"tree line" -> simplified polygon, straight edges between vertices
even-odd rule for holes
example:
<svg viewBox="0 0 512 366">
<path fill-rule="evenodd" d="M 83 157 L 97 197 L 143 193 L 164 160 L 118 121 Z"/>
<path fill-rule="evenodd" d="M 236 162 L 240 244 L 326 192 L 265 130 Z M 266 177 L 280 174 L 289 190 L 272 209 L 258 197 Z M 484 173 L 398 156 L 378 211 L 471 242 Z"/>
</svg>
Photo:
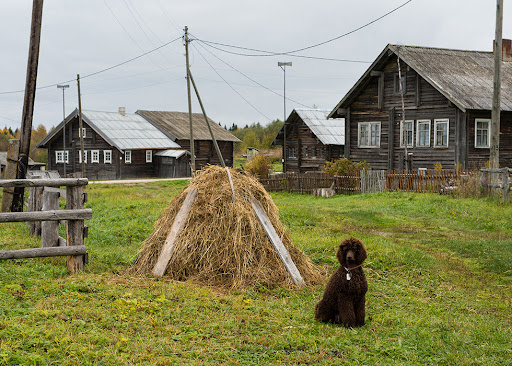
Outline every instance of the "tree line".
<svg viewBox="0 0 512 366">
<path fill-rule="evenodd" d="M 40 124 L 35 128 L 32 129 L 31 136 L 31 144 L 30 142 L 31 150 L 29 156 L 31 158 L 37 162 L 48 163 L 48 154 L 46 149 L 34 149 L 34 147 L 49 133 L 44 125 Z M 4 127 L 0 132 L 0 151 L 7 151 L 9 146 L 9 139 L 20 139 L 20 131 L 17 127 L 14 131 L 9 127 Z"/>
<path fill-rule="evenodd" d="M 283 122 L 278 119 L 263 127 L 259 122 L 241 128 L 233 123 L 231 127 L 224 127 L 243 142 L 239 143 L 236 143 L 234 147 L 234 154 L 247 152 L 247 147 L 253 147 L 262 150 L 278 149 L 281 146 L 270 145 L 283 125 Z"/>
</svg>

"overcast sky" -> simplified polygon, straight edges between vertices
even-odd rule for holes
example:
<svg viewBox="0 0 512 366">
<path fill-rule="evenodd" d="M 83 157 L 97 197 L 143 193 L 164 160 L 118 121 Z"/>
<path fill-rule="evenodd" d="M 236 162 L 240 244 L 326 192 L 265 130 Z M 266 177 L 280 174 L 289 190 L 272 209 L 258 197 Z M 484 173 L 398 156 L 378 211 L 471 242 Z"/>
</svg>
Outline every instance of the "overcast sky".
<svg viewBox="0 0 512 366">
<path fill-rule="evenodd" d="M 292 67 L 286 67 L 287 115 L 293 108 L 314 107 L 331 110 L 366 70 L 388 43 L 432 47 L 491 51 L 495 32 L 496 0 L 403 0 L 266 0 L 252 1 L 230 0 L 190 0 L 184 1 L 150 0 L 46 0 L 44 4 L 37 86 L 41 87 L 64 82 L 71 86 L 65 92 L 66 115 L 78 106 L 76 75 L 81 74 L 82 106 L 83 110 L 116 111 L 123 105 L 130 114 L 138 109 L 188 112 L 185 73 L 185 50 L 181 37 L 186 25 L 194 41 L 190 44 L 191 72 L 196 82 L 208 116 L 224 126 L 243 125 L 259 122 L 264 125 L 275 119 L 283 119 L 283 72 L 277 65 L 278 61 L 293 62 Z M 8 93 L 25 89 L 25 83 L 32 5 L 32 0 L 0 0 L 0 127 L 20 127 L 24 92 Z M 33 125 L 54 126 L 62 120 L 62 90 L 52 86 L 37 90 Z M 265 53 L 216 45 L 205 41 L 276 53 L 293 51 L 324 42 L 352 31 L 386 14 L 405 3 L 403 7 L 370 25 L 334 41 L 290 55 L 268 56 L 247 56 Z M 512 7 L 505 3 L 503 37 L 512 38 Z M 150 51 L 175 39 L 168 45 L 126 64 L 92 76 L 87 75 L 112 67 Z M 193 95 L 193 112 L 200 112 L 200 108 Z M 337 60 L 323 60 L 299 57 L 295 55 Z M 227 52 L 247 54 L 235 55 Z"/>
</svg>

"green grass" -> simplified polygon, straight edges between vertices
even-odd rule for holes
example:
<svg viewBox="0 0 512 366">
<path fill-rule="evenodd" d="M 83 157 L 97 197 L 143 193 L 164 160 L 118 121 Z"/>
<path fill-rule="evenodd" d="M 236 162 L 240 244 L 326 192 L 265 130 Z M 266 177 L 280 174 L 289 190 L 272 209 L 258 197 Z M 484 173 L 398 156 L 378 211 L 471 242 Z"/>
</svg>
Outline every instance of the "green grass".
<svg viewBox="0 0 512 366">
<path fill-rule="evenodd" d="M 0 266 L 0 365 L 122 365 L 227 364 L 403 365 L 509 365 L 512 355 L 512 208 L 491 199 L 458 199 L 430 194 L 389 193 L 323 198 L 285 193 L 272 194 L 295 245 L 305 251 L 327 275 L 337 268 L 335 253 L 340 240 L 352 235 L 361 238 L 369 251 L 364 267 L 369 283 L 367 298 L 367 324 L 358 330 L 314 322 L 313 307 L 321 297 L 325 284 L 300 290 L 250 288 L 245 291 L 228 292 L 193 284 L 150 278 L 137 279 L 124 276 L 122 272 L 134 260 L 143 240 L 151 233 L 154 224 L 171 200 L 188 181 L 172 181 L 140 185 L 90 185 L 87 189 L 89 201 L 86 205 L 94 210 L 93 219 L 87 222 L 90 234 L 86 242 L 90 254 L 85 273 L 71 275 L 66 271 L 64 258 L 1 261 Z M 29 237 L 26 223 L 0 224 L 0 250 L 39 246 L 39 240 Z"/>
</svg>

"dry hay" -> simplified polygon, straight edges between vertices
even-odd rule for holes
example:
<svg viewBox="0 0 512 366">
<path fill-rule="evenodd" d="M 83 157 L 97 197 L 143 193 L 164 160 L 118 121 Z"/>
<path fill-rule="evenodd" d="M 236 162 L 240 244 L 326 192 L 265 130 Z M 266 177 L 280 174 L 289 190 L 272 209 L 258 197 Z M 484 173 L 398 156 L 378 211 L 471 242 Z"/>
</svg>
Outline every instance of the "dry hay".
<svg viewBox="0 0 512 366">
<path fill-rule="evenodd" d="M 279 220 L 277 208 L 263 186 L 254 178 L 242 171 L 230 169 L 236 196 L 235 204 L 232 199 L 232 193 L 226 169 L 216 166 L 209 166 L 197 175 L 186 189 L 176 196 L 155 226 L 153 233 L 146 239 L 136 261 L 127 273 L 142 275 L 151 273 L 176 216 L 189 190 L 195 188 L 198 192 L 185 226 L 177 238 L 173 255 L 167 267 L 165 276 L 175 280 L 190 280 L 203 284 L 228 288 L 242 288 L 258 284 L 262 284 L 272 287 L 280 286 L 295 287 L 292 280 L 257 218 L 248 199 L 255 199 L 259 201 L 285 246 L 306 284 L 318 283 L 320 276 L 310 259 L 300 250 L 294 247 Z"/>
</svg>

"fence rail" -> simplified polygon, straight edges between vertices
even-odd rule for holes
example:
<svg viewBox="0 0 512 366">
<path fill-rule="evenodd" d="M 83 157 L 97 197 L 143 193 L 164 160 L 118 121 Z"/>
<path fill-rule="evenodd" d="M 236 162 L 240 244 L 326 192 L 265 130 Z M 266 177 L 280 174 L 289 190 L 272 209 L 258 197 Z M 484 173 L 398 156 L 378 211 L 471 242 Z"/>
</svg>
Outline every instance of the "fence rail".
<svg viewBox="0 0 512 366">
<path fill-rule="evenodd" d="M 259 179 L 267 191 L 282 191 L 304 193 L 313 193 L 315 189 L 322 188 L 330 188 L 332 184 L 335 192 L 339 194 L 354 194 L 385 191 L 402 191 L 422 193 L 430 192 L 435 193 L 439 192 L 444 187 L 452 185 L 463 175 L 475 175 L 479 172 L 466 172 L 454 170 L 421 170 L 417 171 L 393 170 L 369 170 L 365 171 L 361 171 L 360 175 L 346 176 L 330 176 L 321 172 L 310 172 L 302 174 L 296 173 L 285 173 Z"/>
</svg>

